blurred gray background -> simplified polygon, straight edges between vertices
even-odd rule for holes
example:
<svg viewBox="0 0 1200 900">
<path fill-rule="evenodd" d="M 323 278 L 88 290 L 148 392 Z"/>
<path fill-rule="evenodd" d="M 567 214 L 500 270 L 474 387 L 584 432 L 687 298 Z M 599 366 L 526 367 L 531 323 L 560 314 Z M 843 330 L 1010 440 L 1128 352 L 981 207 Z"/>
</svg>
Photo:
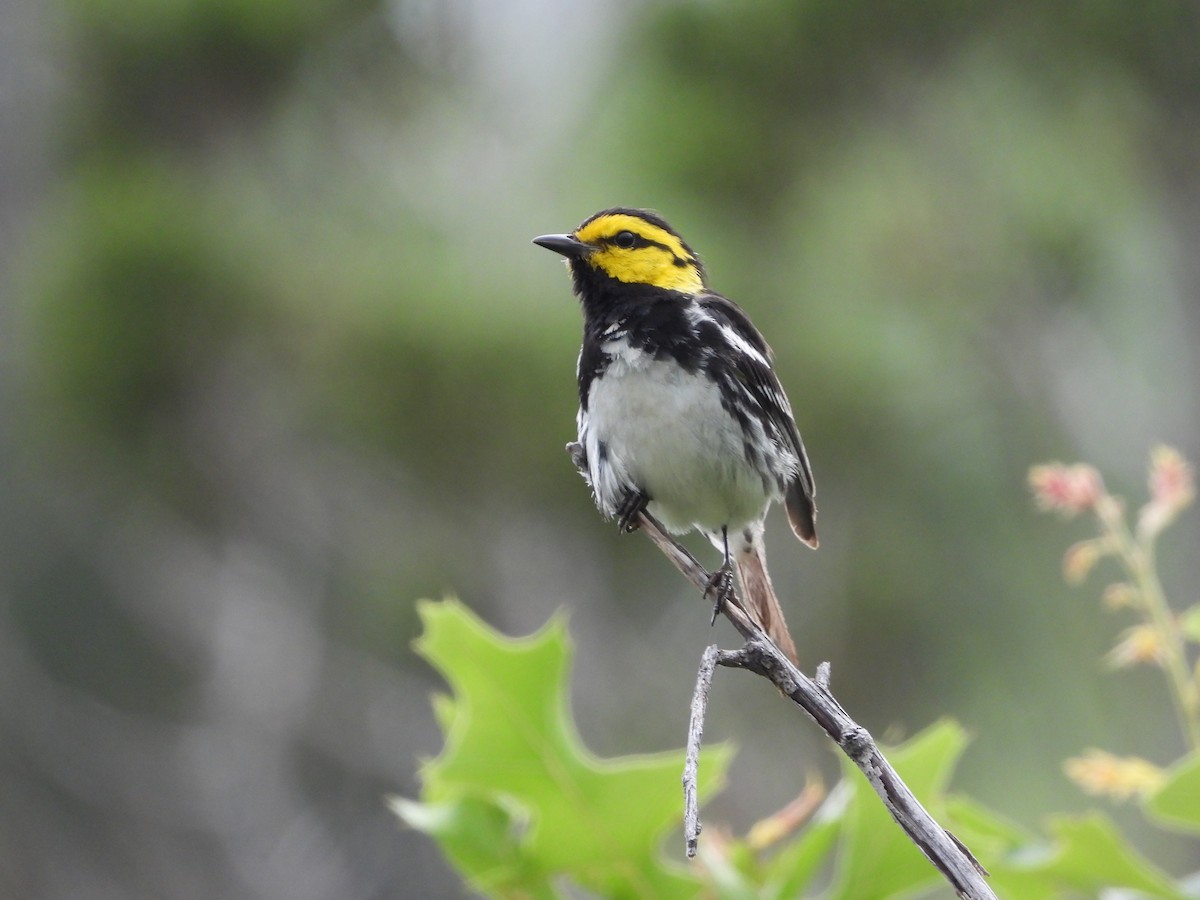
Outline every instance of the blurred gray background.
<svg viewBox="0 0 1200 900">
<path fill-rule="evenodd" d="M 1162 440 L 1199 459 L 1200 214 L 1200 6 L 1156 0 L 1096 2 L 549 2 L 545 0 L 5 0 L 0 6 L 0 882 L 0 896 L 28 898 L 370 898 L 466 895 L 431 844 L 390 817 L 383 796 L 418 793 L 417 766 L 441 745 L 428 702 L 440 679 L 413 654 L 414 599 L 455 593 L 498 629 L 521 635 L 566 608 L 577 647 L 573 707 L 588 745 L 603 755 L 681 747 L 698 655 L 711 639 L 707 606 L 644 540 L 602 523 L 561 448 L 572 437 L 580 316 L 560 262 L 528 242 L 613 204 L 659 209 L 705 257 L 713 285 L 742 303 L 771 341 L 817 474 L 822 549 L 809 553 L 774 516 L 767 534 L 772 568 L 806 667 L 829 659 L 838 697 L 877 736 L 897 739 L 951 715 L 975 736 L 954 785 L 1032 828 L 1051 812 L 1094 806 L 1061 775 L 1062 759 L 1093 745 L 1166 763 L 1182 751 L 1158 671 L 1106 672 L 1100 660 L 1125 622 L 1100 610 L 1101 573 L 1080 590 L 1062 585 L 1059 554 L 1088 528 L 1034 515 L 1023 480 L 1030 464 L 1056 458 L 1097 463 L 1114 490 L 1140 503 L 1148 449 Z M 821 736 L 756 678 L 719 674 L 706 735 L 740 745 L 730 787 L 705 817 L 742 831 L 801 787 L 807 770 L 836 778 L 837 760 Z M 1196 522 L 1186 520 L 1163 539 L 1164 582 L 1178 606 L 1192 601 L 1200 563 Z M 1115 813 L 1151 857 L 1179 871 L 1198 865 L 1194 847 L 1148 838 L 1134 809 Z"/>
</svg>

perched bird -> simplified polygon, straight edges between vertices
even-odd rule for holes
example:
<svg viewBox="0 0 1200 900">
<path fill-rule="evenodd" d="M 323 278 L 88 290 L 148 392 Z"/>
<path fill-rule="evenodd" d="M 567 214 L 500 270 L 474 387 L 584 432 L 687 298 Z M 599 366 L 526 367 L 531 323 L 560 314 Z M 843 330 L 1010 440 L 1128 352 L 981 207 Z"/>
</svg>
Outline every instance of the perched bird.
<svg viewBox="0 0 1200 900">
<path fill-rule="evenodd" d="M 577 372 L 579 396 L 578 437 L 597 508 L 608 518 L 616 518 L 623 531 L 633 530 L 643 508 L 675 535 L 699 529 L 724 555 L 717 603 L 730 586 L 731 563 L 736 566 L 748 612 L 781 649 L 795 661 L 795 649 L 766 568 L 763 540 L 764 519 L 771 503 L 783 500 L 793 532 L 804 544 L 817 548 L 815 488 L 810 466 L 787 398 L 771 365 L 771 350 L 741 307 L 708 287 L 704 266 L 678 233 L 658 215 L 641 209 L 614 208 L 595 213 L 571 233 L 541 235 L 532 242 L 566 257 L 585 320 Z"/>
</svg>

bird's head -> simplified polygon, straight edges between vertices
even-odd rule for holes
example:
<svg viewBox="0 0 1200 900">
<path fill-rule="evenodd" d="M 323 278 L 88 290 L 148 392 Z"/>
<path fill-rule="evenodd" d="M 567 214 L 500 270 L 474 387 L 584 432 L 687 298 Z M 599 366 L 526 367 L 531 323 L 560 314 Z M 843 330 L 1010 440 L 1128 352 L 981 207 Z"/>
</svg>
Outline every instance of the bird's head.
<svg viewBox="0 0 1200 900">
<path fill-rule="evenodd" d="M 675 231 L 658 215 L 644 210 L 624 208 L 614 208 L 599 212 L 590 217 L 571 233 L 541 235 L 532 242 L 566 257 L 578 282 L 594 272 L 624 283 L 645 285 L 688 293 L 698 293 L 705 289 L 705 271 L 697 256 Z"/>
</svg>

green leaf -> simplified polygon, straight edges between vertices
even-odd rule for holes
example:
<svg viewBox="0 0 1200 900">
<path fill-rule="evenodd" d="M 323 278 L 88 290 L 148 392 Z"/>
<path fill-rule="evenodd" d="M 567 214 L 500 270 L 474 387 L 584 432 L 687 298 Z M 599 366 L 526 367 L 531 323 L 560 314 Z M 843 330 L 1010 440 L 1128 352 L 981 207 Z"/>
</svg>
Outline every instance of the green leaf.
<svg viewBox="0 0 1200 900">
<path fill-rule="evenodd" d="M 989 883 L 1000 897 L 1018 897 L 1022 900 L 1061 900 L 1061 892 L 1041 866 L 1051 857 L 1051 847 L 1046 841 L 971 799 L 954 796 L 947 801 L 947 813 L 954 832 L 990 870 Z"/>
<path fill-rule="evenodd" d="M 1200 643 L 1200 605 L 1193 605 L 1181 613 L 1179 617 L 1179 626 L 1185 638 L 1195 643 Z"/>
<path fill-rule="evenodd" d="M 389 798 L 389 806 L 406 824 L 435 838 L 458 870 L 471 875 L 470 882 L 475 889 L 497 896 L 516 894 L 522 896 L 555 897 L 551 883 L 533 862 L 518 852 L 514 835 L 520 826 L 518 818 L 502 807 L 485 799 L 465 797 L 444 803 L 424 804 L 397 797 Z"/>
<path fill-rule="evenodd" d="M 1184 898 L 1171 879 L 1128 844 L 1111 821 L 1099 812 L 1076 818 L 1059 818 L 1051 822 L 1050 831 L 1059 841 L 1061 848 L 1050 869 L 1058 876 L 1074 887 L 1090 891 L 1106 887 L 1120 887 L 1143 891 L 1156 898 Z"/>
<path fill-rule="evenodd" d="M 969 798 L 953 796 L 946 800 L 947 816 L 954 825 L 954 833 L 979 855 L 989 857 L 997 857 L 1030 845 L 1039 840 L 1034 834 Z"/>
<path fill-rule="evenodd" d="M 1040 845 L 1027 846 L 1002 859 L 991 862 L 992 886 L 1000 896 L 1012 896 L 1030 900 L 1053 900 L 1067 896 L 1094 896 L 1118 888 L 1155 900 L 1184 900 L 1187 896 L 1168 876 L 1129 845 L 1111 821 L 1099 812 L 1079 817 L 1062 817 L 1052 820 L 1049 827 L 1053 840 Z"/>
<path fill-rule="evenodd" d="M 659 849 L 665 832 L 681 820 L 683 752 L 599 759 L 584 747 L 567 709 L 570 648 L 563 617 L 557 615 L 538 634 L 515 640 L 495 633 L 456 600 L 418 604 L 425 630 L 415 647 L 447 679 L 453 695 L 436 700 L 437 719 L 446 734 L 443 752 L 421 768 L 421 802 L 397 801 L 392 806 L 408 824 L 431 835 L 476 889 L 502 896 L 522 887 L 537 895 L 550 884 L 568 880 L 606 897 L 691 897 L 697 894 L 701 880 L 683 865 L 666 861 Z M 702 752 L 698 789 L 703 799 L 721 785 L 732 751 L 719 745 Z"/>
<path fill-rule="evenodd" d="M 895 822 L 861 772 L 851 762 L 845 761 L 845 781 L 854 793 L 846 809 L 844 837 L 837 878 L 829 894 L 830 898 L 891 897 L 912 895 L 941 881 L 941 875 Z M 965 731 L 955 723 L 943 719 L 899 747 L 884 751 L 886 756 L 917 798 L 921 800 L 936 818 L 941 818 L 941 800 L 950 776 L 967 742 Z"/>
<path fill-rule="evenodd" d="M 802 896 L 825 867 L 843 830 L 842 809 L 828 809 L 832 805 L 828 802 L 799 836 L 779 851 L 766 868 L 761 897 L 790 898 Z"/>
<path fill-rule="evenodd" d="M 1179 761 L 1167 771 L 1165 782 L 1145 798 L 1143 806 L 1148 815 L 1166 826 L 1190 833 L 1200 833 L 1200 753 L 1193 752 Z"/>
</svg>

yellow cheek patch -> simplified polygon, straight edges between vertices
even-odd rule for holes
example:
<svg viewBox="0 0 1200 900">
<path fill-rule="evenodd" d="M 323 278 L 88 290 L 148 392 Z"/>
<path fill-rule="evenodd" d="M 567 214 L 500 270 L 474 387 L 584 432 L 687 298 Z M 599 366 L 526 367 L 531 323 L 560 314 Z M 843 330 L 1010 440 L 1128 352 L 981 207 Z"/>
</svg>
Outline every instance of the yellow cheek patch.
<svg viewBox="0 0 1200 900">
<path fill-rule="evenodd" d="M 700 292 L 703 288 L 703 283 L 697 270 L 693 264 L 676 265 L 676 258 L 671 252 L 654 246 L 625 250 L 618 248 L 605 248 L 594 252 L 586 258 L 589 263 L 621 282 L 647 284 L 666 289 L 690 293 Z"/>
<path fill-rule="evenodd" d="M 657 287 L 689 293 L 699 293 L 704 287 L 702 276 L 694 258 L 676 235 L 641 218 L 625 214 L 611 214 L 594 219 L 574 234 L 577 239 L 597 247 L 586 259 L 593 266 L 621 282 L 647 284 Z M 606 240 L 624 231 L 632 232 L 649 244 L 625 250 Z"/>
</svg>

